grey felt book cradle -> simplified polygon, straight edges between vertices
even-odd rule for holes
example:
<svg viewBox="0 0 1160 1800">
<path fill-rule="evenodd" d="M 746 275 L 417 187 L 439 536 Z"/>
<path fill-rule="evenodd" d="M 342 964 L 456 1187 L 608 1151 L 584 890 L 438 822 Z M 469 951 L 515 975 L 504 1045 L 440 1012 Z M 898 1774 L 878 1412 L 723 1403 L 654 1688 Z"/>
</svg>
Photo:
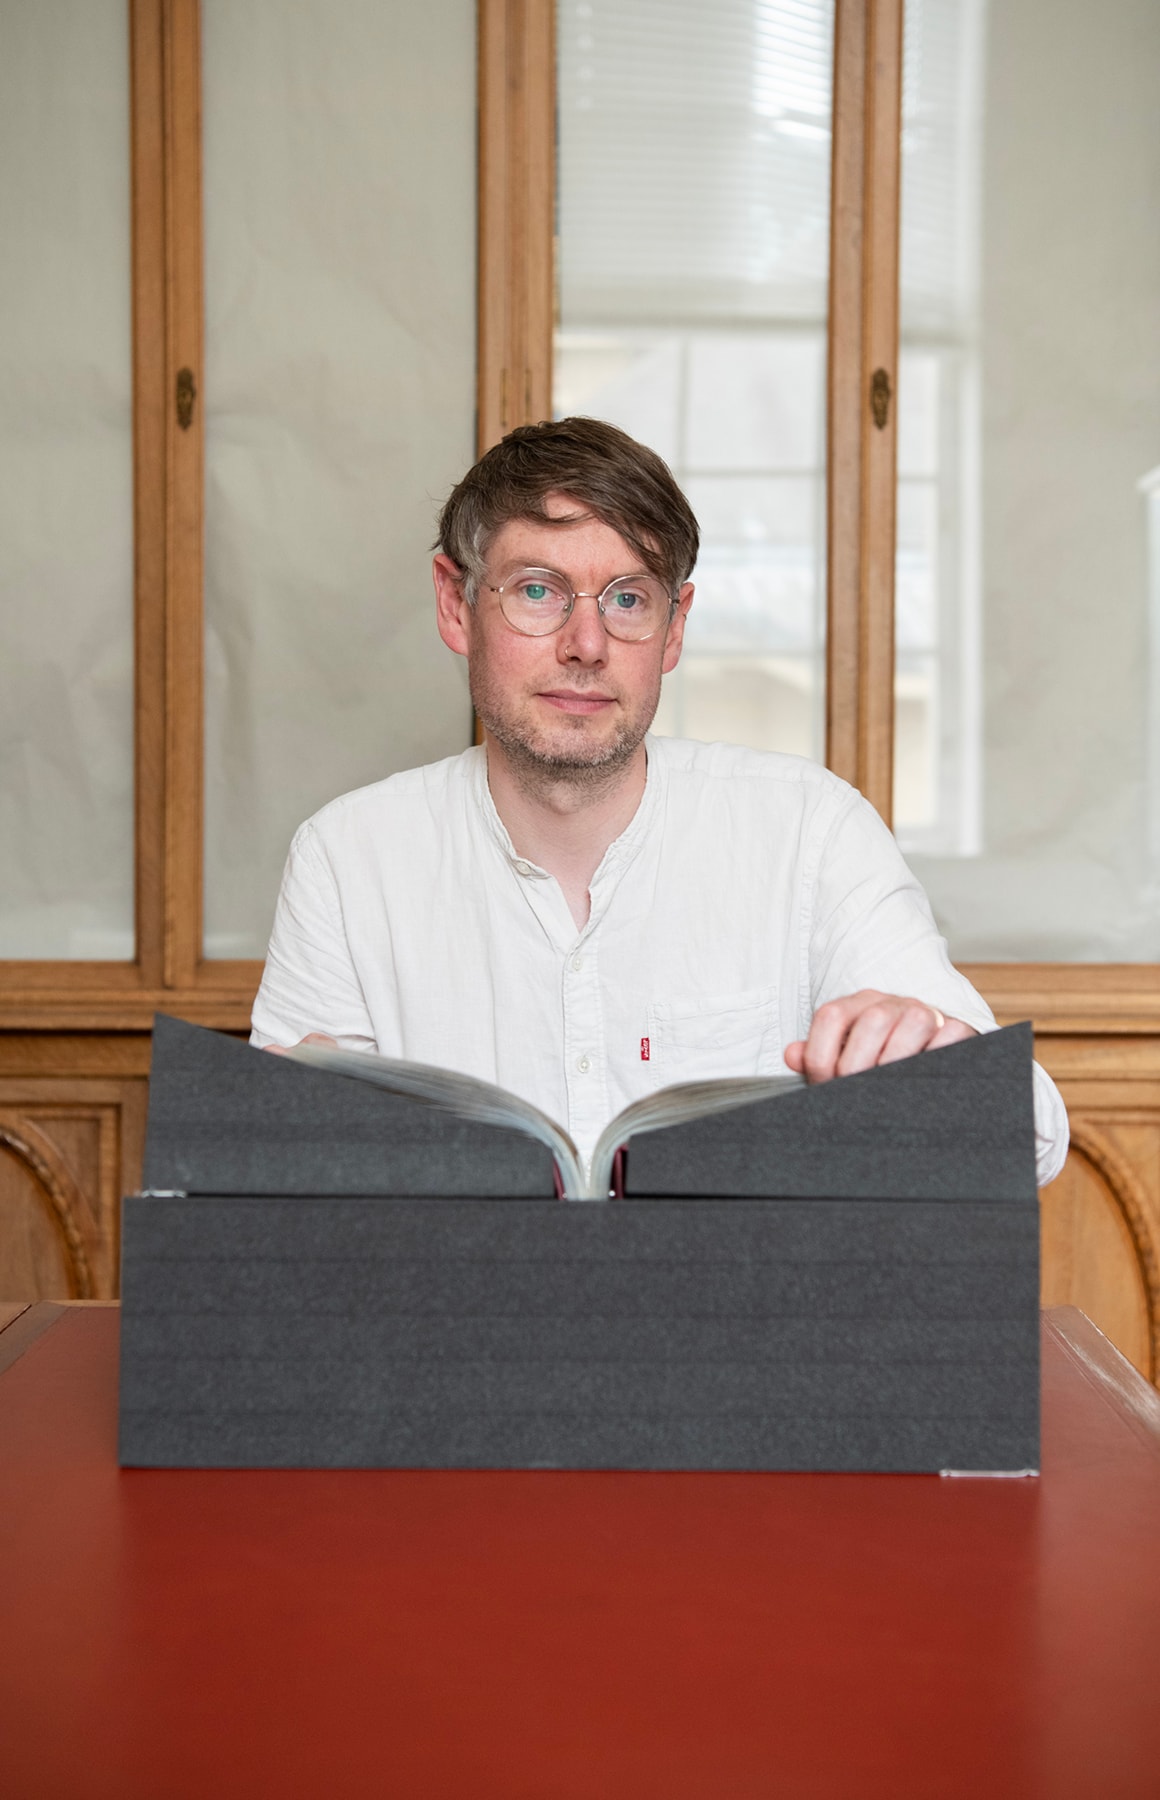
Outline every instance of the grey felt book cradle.
<svg viewBox="0 0 1160 1800">
<path fill-rule="evenodd" d="M 1018 1026 L 888 1067 L 631 1140 L 623 1200 L 558 1202 L 549 1152 L 519 1132 L 461 1122 L 354 1080 L 293 1065 L 211 1032 L 162 1018 L 156 1023 L 144 1194 L 126 1199 L 123 1225 L 121 1459 L 124 1465 L 250 1467 L 468 1467 L 1006 1472 L 1038 1467 L 1038 1231 L 1029 1026 Z"/>
</svg>

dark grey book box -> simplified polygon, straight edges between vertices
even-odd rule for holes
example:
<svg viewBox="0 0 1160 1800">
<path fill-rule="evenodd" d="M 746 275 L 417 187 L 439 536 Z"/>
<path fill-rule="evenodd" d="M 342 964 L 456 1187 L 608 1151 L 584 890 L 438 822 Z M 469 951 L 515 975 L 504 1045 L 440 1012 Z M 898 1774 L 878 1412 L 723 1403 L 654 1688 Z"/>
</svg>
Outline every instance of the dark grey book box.
<svg viewBox="0 0 1160 1800">
<path fill-rule="evenodd" d="M 631 1141 L 622 1201 L 557 1202 L 548 1152 L 521 1134 L 466 1124 L 358 1081 L 299 1066 L 198 1027 L 157 1019 L 143 1193 L 124 1202 L 120 1452 L 123 1465 L 191 1467 L 393 1467 L 1022 1472 L 1039 1467 L 1038 1225 L 1029 1026 L 1021 1025 L 907 1061 Z"/>
</svg>

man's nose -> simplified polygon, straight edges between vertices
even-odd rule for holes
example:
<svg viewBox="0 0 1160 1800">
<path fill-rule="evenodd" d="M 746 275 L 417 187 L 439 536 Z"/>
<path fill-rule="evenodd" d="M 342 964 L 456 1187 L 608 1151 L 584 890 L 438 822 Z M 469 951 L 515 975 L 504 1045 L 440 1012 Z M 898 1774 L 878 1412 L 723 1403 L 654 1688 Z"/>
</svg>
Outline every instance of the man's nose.
<svg viewBox="0 0 1160 1800">
<path fill-rule="evenodd" d="M 608 651 L 608 638 L 595 596 L 577 594 L 573 609 L 557 636 L 558 654 L 561 661 L 579 660 L 585 663 L 597 663 L 606 660 Z"/>
</svg>

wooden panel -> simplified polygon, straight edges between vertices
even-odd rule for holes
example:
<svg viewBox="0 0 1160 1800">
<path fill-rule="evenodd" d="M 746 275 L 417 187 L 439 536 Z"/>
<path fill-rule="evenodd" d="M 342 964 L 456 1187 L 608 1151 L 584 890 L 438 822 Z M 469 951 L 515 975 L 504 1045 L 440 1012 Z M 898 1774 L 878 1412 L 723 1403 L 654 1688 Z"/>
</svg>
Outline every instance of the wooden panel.
<svg viewBox="0 0 1160 1800">
<path fill-rule="evenodd" d="M 63 1182 L 60 1169 L 47 1162 L 43 1147 L 25 1131 L 15 1129 L 0 1109 L 0 1294 L 11 1300 L 66 1299 L 86 1295 L 91 1291 L 78 1234 L 66 1235 L 66 1226 L 71 1224 L 72 1184 Z"/>
<path fill-rule="evenodd" d="M 7 983 L 0 1000 L 0 1034 L 8 1032 L 148 1031 L 156 1010 L 225 1030 L 246 1029 L 263 964 L 255 962 L 227 964 L 225 978 L 213 979 L 214 963 L 203 964 L 208 976 L 194 985 L 176 988 L 71 984 L 66 967 L 53 966 L 53 982 Z"/>
<path fill-rule="evenodd" d="M 64 1081 L 103 1079 L 147 1078 L 150 1060 L 150 1035 L 144 1031 L 133 1033 L 0 1033 L 0 1091 L 8 1102 L 24 1097 L 27 1084 L 48 1079 Z"/>
<path fill-rule="evenodd" d="M 1043 1195 L 1043 1289 L 1046 1304 L 1067 1301 L 1080 1305 L 1139 1370 L 1155 1382 L 1160 1376 L 1160 1037 L 1064 1036 L 1045 1031 L 1037 1039 L 1037 1055 L 1057 1081 L 1069 1110 L 1073 1144 L 1064 1173 Z"/>
<path fill-rule="evenodd" d="M 894 649 L 894 548 L 902 22 L 902 0 L 837 0 L 835 23 L 829 351 L 827 405 L 827 765 L 861 790 L 889 823 L 892 809 Z M 874 404 L 876 389 L 884 383 L 885 406 Z"/>
<path fill-rule="evenodd" d="M 1079 1144 L 1098 1142 L 1081 1130 L 1063 1173 L 1041 1194 L 1042 1305 L 1047 1306 L 1070 1304 L 1082 1309 L 1140 1372 L 1150 1379 L 1154 1374 L 1149 1296 L 1137 1244 L 1122 1204 L 1123 1182 L 1117 1185 Z"/>
<path fill-rule="evenodd" d="M 1107 1033 L 1118 1035 L 1160 1033 L 1160 964 L 1128 964 L 1005 963 L 963 965 L 963 972 L 984 995 L 1002 1023 L 1032 1018 L 1038 1035 Z"/>
<path fill-rule="evenodd" d="M 123 1192 L 140 1185 L 147 1085 L 143 1074 L 133 1079 L 11 1077 L 0 1073 L 0 1295 L 7 1299 L 113 1298 L 118 1290 L 120 1200 Z"/>
<path fill-rule="evenodd" d="M 516 425 L 551 417 L 555 104 L 555 9 L 552 0 L 479 0 L 479 222 L 478 449 L 481 454 Z"/>
</svg>

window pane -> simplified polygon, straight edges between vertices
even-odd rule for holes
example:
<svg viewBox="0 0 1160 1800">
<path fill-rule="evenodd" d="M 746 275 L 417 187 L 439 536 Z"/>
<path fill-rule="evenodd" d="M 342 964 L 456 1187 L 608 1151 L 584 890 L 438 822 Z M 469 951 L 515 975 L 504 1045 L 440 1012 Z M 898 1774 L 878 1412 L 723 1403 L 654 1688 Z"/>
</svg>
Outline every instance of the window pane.
<svg viewBox="0 0 1160 1800">
<path fill-rule="evenodd" d="M 1160 958 L 1157 876 L 1160 853 L 1160 518 L 1160 246 L 1155 215 L 1160 176 L 1160 8 L 1124 0 L 1093 8 L 1082 0 L 907 0 L 904 86 L 898 584 L 899 592 L 896 827 L 959 958 L 1154 960 Z"/>
<path fill-rule="evenodd" d="M 0 956 L 8 958 L 131 959 L 133 955 L 133 613 L 128 40 L 125 0 L 39 0 L 36 5 L 4 7 L 0 72 L 0 649 Z"/>
<path fill-rule="evenodd" d="M 662 453 L 688 494 L 704 531 L 683 661 L 666 681 L 655 730 L 821 755 L 823 746 L 825 333 L 828 271 L 832 10 L 829 0 L 689 0 L 677 9 L 658 0 L 561 0 L 558 11 L 560 167 L 560 324 L 556 339 L 554 411 L 608 418 Z"/>
<path fill-rule="evenodd" d="M 358 0 L 342 6 L 206 0 L 203 9 L 207 327 L 207 644 L 206 955 L 263 955 L 284 857 L 295 825 L 331 797 L 400 769 L 461 750 L 471 739 L 465 675 L 435 633 L 428 550 L 440 501 L 473 459 L 475 304 L 475 16 L 471 0 L 436 0 L 423 7 Z"/>
</svg>

